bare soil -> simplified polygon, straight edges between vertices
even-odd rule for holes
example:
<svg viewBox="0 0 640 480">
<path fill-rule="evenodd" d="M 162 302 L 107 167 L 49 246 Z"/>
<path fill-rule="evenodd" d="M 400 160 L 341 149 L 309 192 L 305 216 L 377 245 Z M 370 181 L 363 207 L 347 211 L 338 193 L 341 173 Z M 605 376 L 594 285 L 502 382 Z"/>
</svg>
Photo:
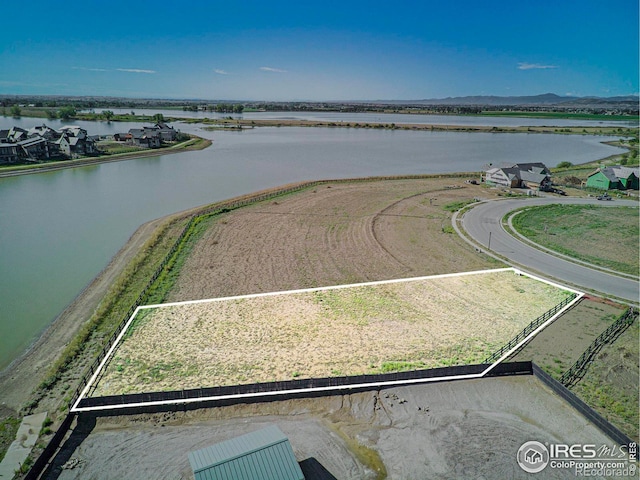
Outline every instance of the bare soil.
<svg viewBox="0 0 640 480">
<path fill-rule="evenodd" d="M 510 340 L 533 320 L 566 298 L 567 292 L 509 270 L 488 273 L 316 291 L 175 305 L 139 311 L 145 318 L 136 322 L 119 346 L 92 396 L 186 389 L 211 386 L 359 374 L 478 363 Z"/>
<path fill-rule="evenodd" d="M 500 192 L 475 185 L 465 184 L 463 179 L 438 178 L 328 184 L 268 203 L 259 203 L 219 217 L 201 239 L 183 268 L 177 284 L 167 301 L 180 301 L 345 284 L 475 270 L 503 266 L 490 258 L 476 252 L 453 233 L 446 233 L 452 215 L 442 207 L 452 202 L 495 197 Z"/>
<path fill-rule="evenodd" d="M 485 479 L 529 479 L 530 475 L 521 470 L 516 462 L 516 452 L 525 441 L 536 440 L 542 442 L 611 444 L 609 439 L 533 376 L 523 376 L 449 382 L 311 399 L 299 399 L 150 415 L 102 418 L 87 421 L 77 426 L 68 444 L 63 448 L 47 478 L 68 480 L 75 479 L 151 478 L 156 479 L 193 479 L 187 453 L 275 423 L 288 436 L 298 462 L 313 459 L 337 479 L 441 479 L 462 478 Z M 541 478 L 576 478 L 573 471 L 547 468 Z"/>
</svg>

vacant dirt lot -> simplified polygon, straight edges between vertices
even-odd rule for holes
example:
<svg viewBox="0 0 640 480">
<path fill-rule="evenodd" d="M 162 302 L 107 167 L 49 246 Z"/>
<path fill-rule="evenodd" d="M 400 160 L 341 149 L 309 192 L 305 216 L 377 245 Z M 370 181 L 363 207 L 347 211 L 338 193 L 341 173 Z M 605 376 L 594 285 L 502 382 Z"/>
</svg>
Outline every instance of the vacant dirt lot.
<svg viewBox="0 0 640 480">
<path fill-rule="evenodd" d="M 393 371 L 405 368 L 423 368 L 478 363 L 513 337 L 534 319 L 566 298 L 567 292 L 508 270 L 490 273 L 429 279 L 271 296 L 262 296 L 164 307 L 141 311 L 144 318 L 135 323 L 115 354 L 93 395 L 97 396 L 283 380 Z"/>
<path fill-rule="evenodd" d="M 345 284 L 494 268 L 503 265 L 476 252 L 449 229 L 451 213 L 443 208 L 448 203 L 495 197 L 498 191 L 464 183 L 464 179 L 445 178 L 343 183 L 324 185 L 300 194 L 291 195 L 269 203 L 260 203 L 219 217 L 200 240 L 183 268 L 178 283 L 167 301 L 180 301 Z"/>
<path fill-rule="evenodd" d="M 187 453 L 276 423 L 288 437 L 299 462 L 313 458 L 337 479 L 445 479 L 458 478 L 481 479 L 528 479 L 533 477 L 520 469 L 515 461 L 518 449 L 525 441 L 610 444 L 610 440 L 533 376 L 447 382 L 312 399 L 303 399 L 142 416 L 102 418 L 80 425 L 58 457 L 51 472 L 44 478 L 77 479 L 151 478 L 174 479 L 193 479 Z M 547 468 L 539 477 L 547 479 L 576 478 L 573 471 Z M 73 469 L 60 469 L 65 463 Z"/>
</svg>

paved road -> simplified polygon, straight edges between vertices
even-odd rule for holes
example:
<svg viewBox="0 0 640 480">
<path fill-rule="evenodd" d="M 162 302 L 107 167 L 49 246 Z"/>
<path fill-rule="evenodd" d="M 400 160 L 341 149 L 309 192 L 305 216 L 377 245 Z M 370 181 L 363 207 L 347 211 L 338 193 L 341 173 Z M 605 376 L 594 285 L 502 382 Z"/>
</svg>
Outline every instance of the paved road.
<svg viewBox="0 0 640 480">
<path fill-rule="evenodd" d="M 571 284 L 588 291 L 599 292 L 604 295 L 621 298 L 633 303 L 639 303 L 640 288 L 639 281 L 602 272 L 552 255 L 530 246 L 515 238 L 503 229 L 501 219 L 510 211 L 528 205 L 544 205 L 553 203 L 582 204 L 597 204 L 601 206 L 618 206 L 623 205 L 638 206 L 637 202 L 622 200 L 604 202 L 593 199 L 555 198 L 540 197 L 532 199 L 512 199 L 486 202 L 475 207 L 465 213 L 462 218 L 462 228 L 483 248 L 508 259 L 508 261 L 524 268 L 533 270 L 547 277 Z M 603 248 L 615 248 L 606 244 L 606 239 L 603 239 Z"/>
</svg>

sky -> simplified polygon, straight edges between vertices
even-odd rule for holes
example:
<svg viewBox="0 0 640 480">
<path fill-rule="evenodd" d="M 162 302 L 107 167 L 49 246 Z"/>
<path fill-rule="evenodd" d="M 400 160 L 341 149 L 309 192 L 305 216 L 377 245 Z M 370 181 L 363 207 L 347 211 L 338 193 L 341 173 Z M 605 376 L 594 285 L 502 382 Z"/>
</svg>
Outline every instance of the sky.
<svg viewBox="0 0 640 480">
<path fill-rule="evenodd" d="M 509 96 L 554 93 L 559 95 L 603 97 L 638 94 L 639 34 L 638 0 L 521 0 L 323 1 L 214 0 L 152 1 L 91 0 L 64 4 L 41 0 L 27 2 L 3 2 L 0 32 L 0 94 L 104 96 L 187 99 L 290 101 L 410 100 L 477 95 Z"/>
</svg>

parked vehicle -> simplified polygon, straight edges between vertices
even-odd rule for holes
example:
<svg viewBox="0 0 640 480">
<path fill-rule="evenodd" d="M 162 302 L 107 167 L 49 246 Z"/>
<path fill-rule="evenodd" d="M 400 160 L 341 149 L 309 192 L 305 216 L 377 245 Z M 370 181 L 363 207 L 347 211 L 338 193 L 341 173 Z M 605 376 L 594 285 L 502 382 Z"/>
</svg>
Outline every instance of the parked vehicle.
<svg viewBox="0 0 640 480">
<path fill-rule="evenodd" d="M 612 199 L 612 198 L 609 194 L 605 193 L 604 194 L 597 196 L 597 200 L 607 201 L 611 201 Z"/>
</svg>

